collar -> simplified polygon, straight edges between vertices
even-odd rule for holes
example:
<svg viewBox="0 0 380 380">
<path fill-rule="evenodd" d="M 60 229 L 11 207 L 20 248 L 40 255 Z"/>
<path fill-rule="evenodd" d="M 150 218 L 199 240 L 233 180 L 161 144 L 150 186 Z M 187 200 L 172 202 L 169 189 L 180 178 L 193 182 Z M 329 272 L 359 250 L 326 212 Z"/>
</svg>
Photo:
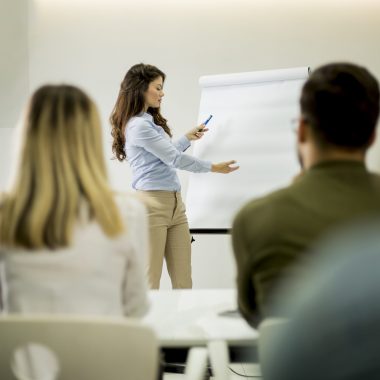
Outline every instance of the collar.
<svg viewBox="0 0 380 380">
<path fill-rule="evenodd" d="M 146 112 L 142 111 L 142 112 L 135 116 L 141 117 L 145 119 L 153 122 L 153 116 L 150 114 Z"/>
<path fill-rule="evenodd" d="M 362 170 L 366 170 L 365 162 L 363 161 L 351 160 L 325 160 L 313 165 L 309 170 L 313 171 L 316 170 L 323 169 L 321 170 L 328 169 L 340 168 L 344 169 L 357 170 L 357 169 Z"/>
</svg>

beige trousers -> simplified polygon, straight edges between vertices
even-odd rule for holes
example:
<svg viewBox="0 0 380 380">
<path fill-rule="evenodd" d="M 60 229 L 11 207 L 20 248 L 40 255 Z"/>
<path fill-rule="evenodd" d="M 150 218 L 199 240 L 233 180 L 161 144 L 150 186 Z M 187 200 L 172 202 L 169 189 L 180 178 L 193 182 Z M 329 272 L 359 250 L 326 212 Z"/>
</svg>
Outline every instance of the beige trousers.
<svg viewBox="0 0 380 380">
<path fill-rule="evenodd" d="M 145 198 L 148 198 L 148 206 L 150 237 L 150 252 L 147 271 L 149 285 L 151 289 L 159 289 L 164 257 L 171 281 L 173 289 L 192 288 L 191 265 L 191 240 L 185 207 L 179 192 L 169 191 L 139 191 L 139 193 L 143 193 Z"/>
</svg>

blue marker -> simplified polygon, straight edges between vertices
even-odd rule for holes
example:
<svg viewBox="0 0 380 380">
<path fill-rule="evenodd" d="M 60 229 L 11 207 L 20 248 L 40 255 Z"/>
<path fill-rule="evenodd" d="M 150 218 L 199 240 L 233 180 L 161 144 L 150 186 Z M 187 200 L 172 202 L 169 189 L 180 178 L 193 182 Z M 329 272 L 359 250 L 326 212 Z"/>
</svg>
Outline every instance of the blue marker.
<svg viewBox="0 0 380 380">
<path fill-rule="evenodd" d="M 206 126 L 209 121 L 210 121 L 213 116 L 214 115 L 210 115 L 208 118 L 208 119 L 202 124 Z M 203 128 L 199 128 L 198 131 L 199 132 L 203 131 Z"/>
<path fill-rule="evenodd" d="M 211 119 L 213 116 L 214 115 L 210 115 L 207 120 L 202 124 L 206 125 L 207 125 L 207 124 Z"/>
</svg>

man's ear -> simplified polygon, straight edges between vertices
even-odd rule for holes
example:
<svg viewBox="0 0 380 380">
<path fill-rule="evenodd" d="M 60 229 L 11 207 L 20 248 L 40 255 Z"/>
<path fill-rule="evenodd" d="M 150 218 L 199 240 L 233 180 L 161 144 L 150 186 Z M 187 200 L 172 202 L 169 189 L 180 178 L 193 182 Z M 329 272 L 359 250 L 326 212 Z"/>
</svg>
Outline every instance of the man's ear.
<svg viewBox="0 0 380 380">
<path fill-rule="evenodd" d="M 308 125 L 304 118 L 302 116 L 299 120 L 299 123 L 297 133 L 297 137 L 298 143 L 300 143 L 301 144 L 306 142 L 308 138 L 308 133 L 309 133 L 308 129 Z"/>
</svg>

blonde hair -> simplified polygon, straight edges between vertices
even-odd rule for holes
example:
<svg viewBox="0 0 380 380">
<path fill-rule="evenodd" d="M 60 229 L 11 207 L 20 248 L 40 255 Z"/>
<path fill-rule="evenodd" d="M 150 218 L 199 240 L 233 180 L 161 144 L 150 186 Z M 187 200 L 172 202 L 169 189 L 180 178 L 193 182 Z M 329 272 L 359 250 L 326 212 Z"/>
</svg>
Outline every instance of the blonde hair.
<svg viewBox="0 0 380 380">
<path fill-rule="evenodd" d="M 33 249 L 47 247 L 53 249 L 70 245 L 72 241 L 73 227 L 78 221 L 80 207 L 84 200 L 88 204 L 91 218 L 97 221 L 106 235 L 112 237 L 121 233 L 124 227 L 111 190 L 108 184 L 103 153 L 100 122 L 97 108 L 91 99 L 82 91 L 74 86 L 64 85 L 47 85 L 38 89 L 32 96 L 24 125 L 22 146 L 20 154 L 18 171 L 12 188 L 3 198 L 0 209 L 0 242 L 7 246 L 22 247 Z"/>
</svg>

